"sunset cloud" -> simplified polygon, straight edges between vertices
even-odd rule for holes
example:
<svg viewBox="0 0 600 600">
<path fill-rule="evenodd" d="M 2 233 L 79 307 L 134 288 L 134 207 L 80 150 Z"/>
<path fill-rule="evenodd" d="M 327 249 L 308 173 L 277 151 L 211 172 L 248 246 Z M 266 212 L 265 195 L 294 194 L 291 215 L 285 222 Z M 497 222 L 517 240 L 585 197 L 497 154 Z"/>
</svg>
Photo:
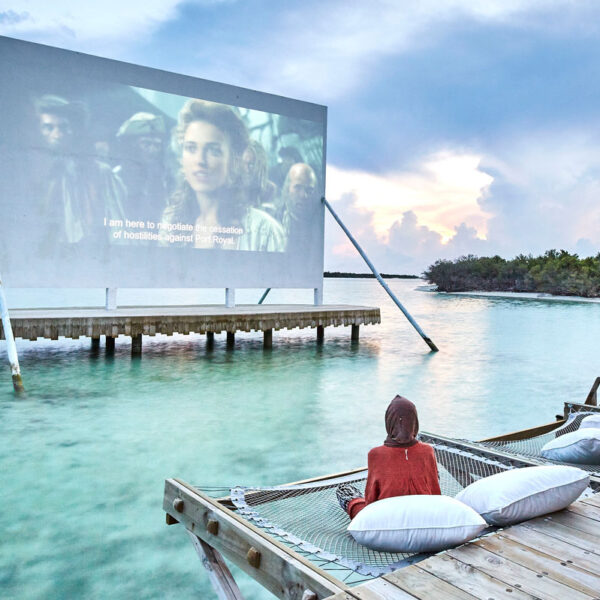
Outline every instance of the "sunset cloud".
<svg viewBox="0 0 600 600">
<path fill-rule="evenodd" d="M 443 151 L 428 157 L 413 170 L 384 176 L 358 171 L 348 171 L 330 166 L 327 173 L 327 192 L 330 199 L 335 199 L 349 193 L 354 195 L 356 210 L 364 209 L 373 212 L 372 223 L 374 231 L 382 241 L 387 240 L 391 226 L 409 210 L 415 215 L 419 225 L 427 227 L 431 231 L 438 234 L 443 242 L 447 242 L 455 233 L 455 227 L 463 223 L 476 230 L 478 238 L 486 238 L 488 214 L 482 210 L 479 201 L 493 180 L 491 176 L 480 169 L 481 158 L 475 155 Z"/>
</svg>

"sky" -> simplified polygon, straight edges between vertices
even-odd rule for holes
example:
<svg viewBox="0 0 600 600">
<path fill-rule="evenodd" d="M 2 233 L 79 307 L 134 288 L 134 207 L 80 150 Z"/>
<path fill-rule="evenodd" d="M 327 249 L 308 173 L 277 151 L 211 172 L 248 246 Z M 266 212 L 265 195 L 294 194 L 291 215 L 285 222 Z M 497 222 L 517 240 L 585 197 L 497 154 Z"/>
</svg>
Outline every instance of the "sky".
<svg viewBox="0 0 600 600">
<path fill-rule="evenodd" d="M 520 253 L 540 254 L 551 248 L 563 248 L 585 257 L 600 252 L 600 3 L 593 0 L 372 0 L 366 3 L 349 0 L 186 0 L 105 0 L 101 3 L 66 0 L 4 0 L 0 5 L 0 34 L 318 103 L 328 106 L 327 198 L 381 272 L 419 274 L 437 259 L 452 259 L 467 254 L 511 258 Z M 325 269 L 335 271 L 367 272 L 367 268 L 331 217 L 326 215 Z"/>
</svg>

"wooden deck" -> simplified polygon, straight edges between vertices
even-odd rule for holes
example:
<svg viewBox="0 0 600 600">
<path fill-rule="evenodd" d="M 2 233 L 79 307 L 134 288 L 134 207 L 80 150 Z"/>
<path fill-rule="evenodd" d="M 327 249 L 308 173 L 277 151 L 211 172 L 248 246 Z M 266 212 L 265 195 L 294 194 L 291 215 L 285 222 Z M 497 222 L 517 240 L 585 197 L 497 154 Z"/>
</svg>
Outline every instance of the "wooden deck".
<svg viewBox="0 0 600 600">
<path fill-rule="evenodd" d="M 227 332 L 230 342 L 237 331 L 262 331 L 265 335 L 265 344 L 270 345 L 273 330 L 301 328 L 317 328 L 317 338 L 323 339 L 323 329 L 328 326 L 352 326 L 352 337 L 357 340 L 359 325 L 381 323 L 380 308 L 360 306 L 336 305 L 284 305 L 264 304 L 260 305 L 241 305 L 231 308 L 221 305 L 126 307 L 109 310 L 102 308 L 76 308 L 12 309 L 10 315 L 14 337 L 29 340 L 44 338 L 52 339 L 88 337 L 98 339 L 103 335 L 112 340 L 120 335 L 131 336 L 137 349 L 141 350 L 141 335 L 205 333 L 212 337 L 214 333 Z M 0 339 L 4 339 L 4 334 L 0 323 Z"/>
<path fill-rule="evenodd" d="M 330 596 L 327 600 L 405 600 L 424 599 L 473 600 L 498 600 L 508 598 L 515 600 L 600 600 L 600 493 L 594 497 L 579 501 L 565 510 L 509 527 L 455 549 L 446 551 L 415 564 L 346 591 Z"/>
</svg>

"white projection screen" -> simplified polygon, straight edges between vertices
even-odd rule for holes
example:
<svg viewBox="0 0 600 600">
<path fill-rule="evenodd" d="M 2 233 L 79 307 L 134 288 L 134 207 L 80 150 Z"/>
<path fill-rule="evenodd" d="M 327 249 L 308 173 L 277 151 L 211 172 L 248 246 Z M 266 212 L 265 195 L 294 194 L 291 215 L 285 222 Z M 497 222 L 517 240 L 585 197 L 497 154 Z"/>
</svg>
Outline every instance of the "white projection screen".
<svg viewBox="0 0 600 600">
<path fill-rule="evenodd" d="M 238 288 L 261 287 L 314 288 L 323 285 L 324 210 L 321 201 L 325 187 L 326 107 L 204 80 L 11 39 L 0 36 L 0 269 L 5 285 L 12 287 L 223 287 Z"/>
</svg>

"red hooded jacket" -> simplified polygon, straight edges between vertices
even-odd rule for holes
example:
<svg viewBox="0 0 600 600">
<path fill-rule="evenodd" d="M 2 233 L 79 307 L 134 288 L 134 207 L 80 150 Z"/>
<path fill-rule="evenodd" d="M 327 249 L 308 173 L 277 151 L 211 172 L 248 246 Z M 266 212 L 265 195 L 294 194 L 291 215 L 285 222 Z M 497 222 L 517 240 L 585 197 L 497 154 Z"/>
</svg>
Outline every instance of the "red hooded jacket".
<svg viewBox="0 0 600 600">
<path fill-rule="evenodd" d="M 372 449 L 368 455 L 368 475 L 364 498 L 352 499 L 348 505 L 348 513 L 352 519 L 368 504 L 384 498 L 407 495 L 440 495 L 437 465 L 433 448 L 429 445 L 416 440 L 419 426 L 416 408 L 410 401 L 400 396 L 396 396 L 387 409 L 385 421 L 388 435 L 383 445 Z"/>
</svg>

